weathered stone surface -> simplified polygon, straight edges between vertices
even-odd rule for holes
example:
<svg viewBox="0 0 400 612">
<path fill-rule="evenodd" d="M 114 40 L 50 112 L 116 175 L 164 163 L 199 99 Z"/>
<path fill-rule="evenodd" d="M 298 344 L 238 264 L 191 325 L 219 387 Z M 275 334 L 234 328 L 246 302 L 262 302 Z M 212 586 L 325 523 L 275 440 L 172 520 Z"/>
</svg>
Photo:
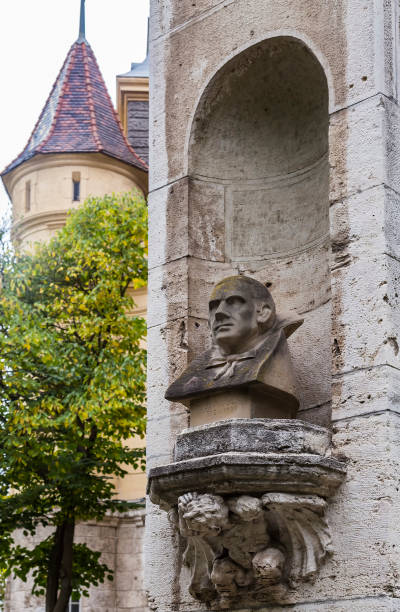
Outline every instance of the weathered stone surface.
<svg viewBox="0 0 400 612">
<path fill-rule="evenodd" d="M 179 461 L 192 458 L 229 452 L 300 453 L 325 455 L 329 447 L 330 441 L 330 432 L 324 428 L 297 420 L 235 419 L 233 420 L 226 420 L 185 430 L 179 434 L 175 445 L 174 460 Z"/>
<path fill-rule="evenodd" d="M 359 259 L 337 268 L 332 274 L 333 308 L 334 323 L 333 328 L 333 350 L 335 374 L 357 368 L 367 368 L 387 363 L 399 369 L 400 364 L 398 332 L 400 321 L 400 300 L 398 290 L 398 284 L 400 276 L 400 263 L 391 256 L 371 254 L 369 259 Z M 353 304 L 357 304 L 356 310 Z"/>
<path fill-rule="evenodd" d="M 323 496 L 330 496 L 341 482 L 346 471 L 343 463 L 332 458 L 327 458 L 309 454 L 301 454 L 291 455 L 287 454 L 247 453 L 230 452 L 216 455 L 186 460 L 171 464 L 159 466 L 150 470 L 148 490 L 151 500 L 166 507 L 175 505 L 178 497 L 188 491 L 197 490 L 219 494 L 251 493 L 272 491 L 283 492 L 298 492 L 315 494 Z"/>
<path fill-rule="evenodd" d="M 182 172 L 187 127 L 195 108 L 199 94 L 219 67 L 241 50 L 270 36 L 280 35 L 288 29 L 292 36 L 305 39 L 328 70 L 332 111 L 368 97 L 379 91 L 385 92 L 385 71 L 390 74 L 389 63 L 385 64 L 383 45 L 374 46 L 369 43 L 376 35 L 377 23 L 387 28 L 387 45 L 389 50 L 391 42 L 390 19 L 384 24 L 384 17 L 392 11 L 390 6 L 380 11 L 372 5 L 367 6 L 358 1 L 352 0 L 322 7 L 319 2 L 313 1 L 303 5 L 293 1 L 282 0 L 268 6 L 268 10 L 260 13 L 258 0 L 223 1 L 211 8 L 210 3 L 201 16 L 196 18 L 181 15 L 175 22 L 176 11 L 182 13 L 179 3 L 162 3 L 153 9 L 152 21 L 154 64 L 161 67 L 154 74 L 161 79 L 154 87 L 158 99 L 154 100 L 157 118 L 161 115 L 161 107 L 174 100 L 174 112 L 169 113 L 166 126 L 158 122 L 157 141 L 163 142 L 166 134 L 173 149 L 169 155 L 169 179 Z M 190 44 L 192 52 L 188 58 L 184 52 Z M 162 164 L 159 160 L 157 164 L 157 180 Z M 359 54 L 363 44 L 367 52 Z M 387 95 L 394 94 L 391 85 Z M 180 25 L 175 31 L 172 23 Z M 342 70 L 345 61 L 347 70 Z M 197 4 L 192 11 L 198 11 Z M 160 38 L 160 32 L 166 34 Z M 161 96 L 159 87 L 162 83 Z"/>
<path fill-rule="evenodd" d="M 365 369 L 351 371 L 336 375 L 333 380 L 332 415 L 333 422 L 358 416 L 383 413 L 387 411 L 395 413 L 400 413 L 400 374 L 399 370 L 383 363 L 382 365 Z"/>
<path fill-rule="evenodd" d="M 285 493 L 272 493 L 257 497 L 246 495 L 222 497 L 218 495 L 191 493 L 179 497 L 177 508 L 170 513 L 171 520 L 187 543 L 183 562 L 191 571 L 191 581 L 189 591 L 193 598 L 206 603 L 216 610 L 232 609 L 244 604 L 251 605 L 273 600 L 285 587 L 295 585 L 298 581 L 313 580 L 324 559 L 331 551 L 331 539 L 325 515 L 327 504 L 322 498 L 314 495 L 305 496 Z"/>
<path fill-rule="evenodd" d="M 400 610 L 398 582 L 399 560 L 396 524 L 399 505 L 398 415 L 398 366 L 396 352 L 399 306 L 396 295 L 398 246 L 397 208 L 398 178 L 397 100 L 399 89 L 398 31 L 399 2 L 365 2 L 361 0 L 346 0 L 330 3 L 279 0 L 260 4 L 260 0 L 201 0 L 191 7 L 186 3 L 162 0 L 152 4 L 154 87 L 153 94 L 153 138 L 157 141 L 151 183 L 154 189 L 195 172 L 190 139 L 199 103 L 213 106 L 214 98 L 207 98 L 208 84 L 225 64 L 244 50 L 272 36 L 288 36 L 305 41 L 323 67 L 329 88 L 331 189 L 318 213 L 323 214 L 331 201 L 331 218 L 325 232 L 332 237 L 333 257 L 329 259 L 327 240 L 302 251 L 256 261 L 237 262 L 234 269 L 269 283 L 278 304 L 305 315 L 305 324 L 289 344 L 296 374 L 304 391 L 301 414 L 329 420 L 330 386 L 333 381 L 334 454 L 349 456 L 347 479 L 327 508 L 336 554 L 323 565 L 314 584 L 301 583 L 296 590 L 281 595 L 279 604 L 258 609 L 278 611 L 284 607 L 308 612 Z M 187 594 L 189 579 L 187 569 L 181 566 L 182 551 L 161 514 L 151 507 L 155 555 L 150 559 L 148 580 L 154 609 L 164 612 L 199 612 L 204 609 Z M 247 169 L 255 170 L 266 152 L 254 153 L 257 130 L 276 110 L 268 107 L 264 115 L 252 114 L 248 101 L 248 132 L 240 143 L 242 132 L 234 121 L 227 122 L 224 138 L 219 140 L 221 151 L 231 165 L 229 171 L 237 170 L 235 189 L 244 192 L 257 191 L 270 176 L 266 165 L 249 191 Z M 197 260 L 187 268 L 187 310 L 202 324 L 208 315 L 201 310 L 207 287 L 224 276 L 222 261 Z M 283 174 L 293 159 L 294 150 L 303 145 L 301 130 L 288 140 L 288 154 L 277 174 Z M 210 181 L 219 178 L 219 158 L 213 149 L 209 157 Z M 173 244 L 155 244 L 161 266 Z M 179 343 L 169 344 L 167 357 L 176 366 Z M 248 86 L 244 78 L 240 90 L 227 91 L 221 82 L 221 92 L 233 99 Z M 251 256 L 272 245 L 244 244 Z M 171 381 L 171 369 L 158 379 L 159 389 L 166 388 Z M 332 378 L 329 346 L 332 342 L 336 369 Z M 210 257 L 201 241 L 195 247 L 202 257 Z M 279 76 L 285 88 L 290 82 L 290 70 Z M 174 224 L 173 204 L 171 200 L 167 223 Z M 164 322 L 173 315 L 165 300 Z M 235 135 L 239 135 L 234 156 L 229 157 Z M 246 219 L 246 197 L 241 203 L 242 219 Z M 298 240 L 304 226 L 296 234 L 297 224 L 293 228 L 294 242 Z M 299 96 L 299 88 L 294 88 L 287 97 Z M 246 71 L 246 55 L 241 55 L 242 69 Z M 159 585 L 158 576 L 166 576 L 166 582 Z M 288 210 L 277 208 L 283 219 Z M 332 287 L 333 309 L 329 301 Z M 254 218 L 249 223 L 257 230 Z M 232 188 L 223 180 L 224 189 Z"/>
<path fill-rule="evenodd" d="M 177 260 L 188 255 L 189 246 L 188 237 L 188 178 L 183 179 L 154 191 L 149 194 L 148 202 L 149 210 L 149 242 L 157 248 L 152 248 L 149 252 L 149 269 L 159 266 L 170 261 Z M 166 234 L 170 239 L 166 243 Z"/>
<path fill-rule="evenodd" d="M 379 185 L 338 201 L 330 207 L 332 250 L 332 266 L 336 267 L 362 258 L 369 260 L 372 254 L 387 254 L 395 258 L 400 259 L 400 248 L 398 240 L 398 233 L 400 225 L 399 196 L 396 192 L 384 185 Z"/>
</svg>

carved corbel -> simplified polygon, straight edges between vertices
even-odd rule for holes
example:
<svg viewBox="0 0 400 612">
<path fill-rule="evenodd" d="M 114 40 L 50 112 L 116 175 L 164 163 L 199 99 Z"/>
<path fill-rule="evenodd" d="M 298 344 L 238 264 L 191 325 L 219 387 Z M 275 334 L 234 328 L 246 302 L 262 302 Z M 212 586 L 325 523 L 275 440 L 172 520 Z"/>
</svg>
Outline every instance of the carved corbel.
<svg viewBox="0 0 400 612">
<path fill-rule="evenodd" d="M 303 496 L 290 493 L 268 493 L 259 497 L 245 495 L 233 496 L 224 496 L 192 492 L 179 497 L 177 508 L 169 515 L 187 542 L 183 563 L 191 570 L 190 594 L 196 599 L 211 605 L 216 609 L 228 609 L 241 602 L 269 600 L 270 590 L 277 585 L 295 586 L 300 580 L 312 580 L 324 559 L 331 550 L 331 540 L 328 525 L 325 516 L 326 502 L 316 494 Z"/>
</svg>

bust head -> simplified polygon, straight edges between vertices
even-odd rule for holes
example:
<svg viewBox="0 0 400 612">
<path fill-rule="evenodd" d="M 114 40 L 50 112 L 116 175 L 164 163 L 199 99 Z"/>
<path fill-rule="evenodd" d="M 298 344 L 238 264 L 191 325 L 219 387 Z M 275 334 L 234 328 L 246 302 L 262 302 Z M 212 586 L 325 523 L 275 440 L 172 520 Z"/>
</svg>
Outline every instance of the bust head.
<svg viewBox="0 0 400 612">
<path fill-rule="evenodd" d="M 214 345 L 217 345 L 222 354 L 226 355 L 242 353 L 247 351 L 254 347 L 262 336 L 275 324 L 275 305 L 272 297 L 266 286 L 252 278 L 238 275 L 226 278 L 217 284 L 212 291 L 209 302 L 209 324 Z"/>
</svg>

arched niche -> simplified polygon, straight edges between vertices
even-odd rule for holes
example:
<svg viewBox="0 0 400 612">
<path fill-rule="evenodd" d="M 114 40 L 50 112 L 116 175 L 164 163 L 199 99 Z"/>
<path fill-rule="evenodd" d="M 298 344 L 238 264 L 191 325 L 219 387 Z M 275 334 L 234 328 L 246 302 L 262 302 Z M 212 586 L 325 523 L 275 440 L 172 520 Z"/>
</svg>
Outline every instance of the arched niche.
<svg viewBox="0 0 400 612">
<path fill-rule="evenodd" d="M 189 232 L 193 257 L 208 262 L 207 272 L 210 283 L 236 270 L 272 284 L 271 290 L 280 309 L 295 311 L 305 317 L 305 323 L 290 341 L 302 403 L 302 418 L 326 424 L 330 420 L 331 370 L 330 341 L 331 321 L 330 302 L 329 239 L 328 87 L 323 68 L 309 48 L 299 40 L 287 37 L 276 37 L 264 41 L 240 53 L 221 68 L 205 89 L 194 116 L 188 150 L 189 196 Z"/>
</svg>

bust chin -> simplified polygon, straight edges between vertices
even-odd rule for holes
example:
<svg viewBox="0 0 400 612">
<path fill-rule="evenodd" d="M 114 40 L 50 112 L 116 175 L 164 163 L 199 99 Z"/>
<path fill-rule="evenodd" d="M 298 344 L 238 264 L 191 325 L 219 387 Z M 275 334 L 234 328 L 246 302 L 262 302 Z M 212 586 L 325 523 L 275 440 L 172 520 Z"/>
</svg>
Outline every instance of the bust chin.
<svg viewBox="0 0 400 612">
<path fill-rule="evenodd" d="M 223 418 L 243 417 L 274 418 L 295 418 L 299 403 L 296 394 L 295 380 L 286 338 L 301 324 L 302 320 L 286 320 L 275 314 L 275 306 L 268 290 L 259 282 L 247 277 L 228 277 L 215 286 L 210 298 L 210 312 L 209 321 L 213 342 L 212 348 L 202 353 L 191 362 L 187 368 L 169 387 L 165 395 L 166 399 L 190 405 L 192 417 L 202 412 L 201 419 L 192 418 L 191 425 Z"/>
</svg>

